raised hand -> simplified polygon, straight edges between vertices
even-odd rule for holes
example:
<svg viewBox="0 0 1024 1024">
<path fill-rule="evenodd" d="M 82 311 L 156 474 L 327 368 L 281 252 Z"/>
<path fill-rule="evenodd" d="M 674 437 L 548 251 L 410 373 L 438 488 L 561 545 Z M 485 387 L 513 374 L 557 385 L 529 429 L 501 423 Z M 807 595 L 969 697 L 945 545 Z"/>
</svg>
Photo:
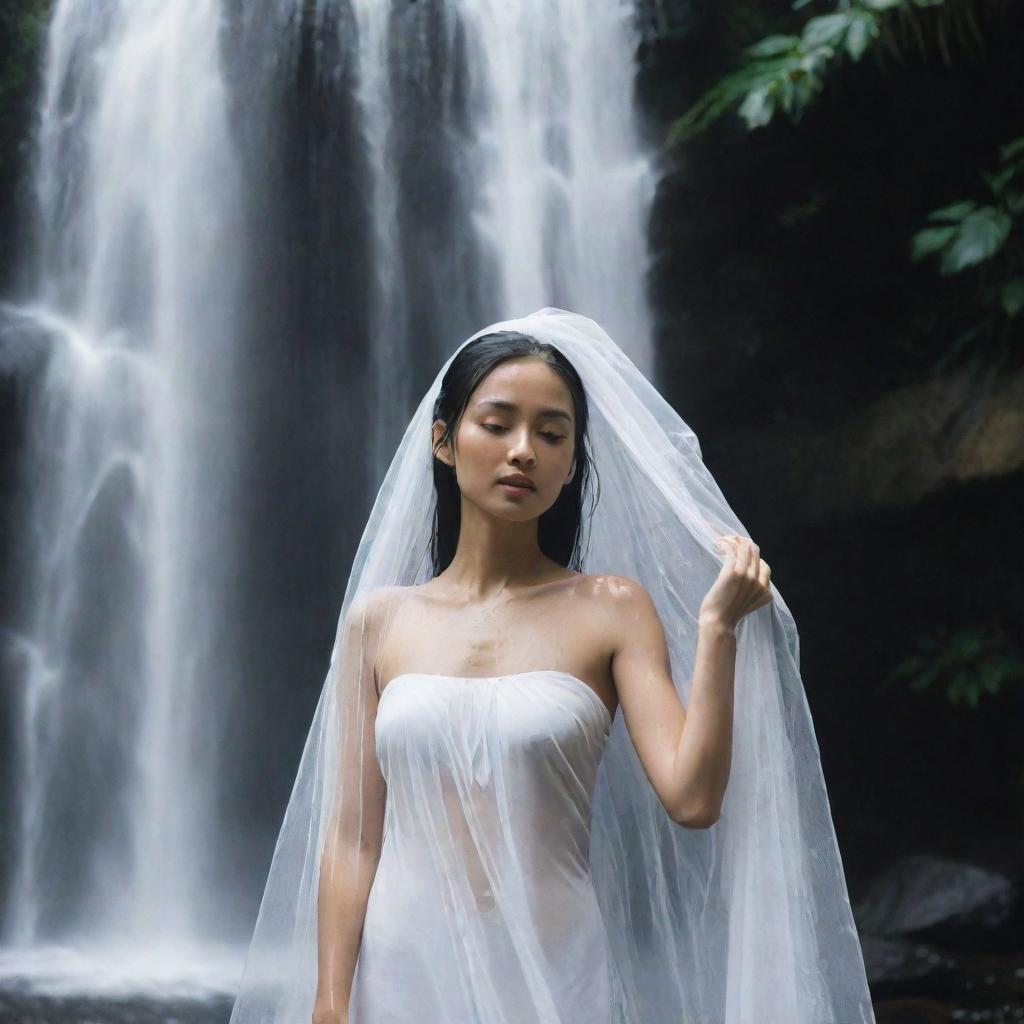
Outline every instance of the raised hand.
<svg viewBox="0 0 1024 1024">
<path fill-rule="evenodd" d="M 758 545 L 751 539 L 732 534 L 719 537 L 715 546 L 726 552 L 726 560 L 716 580 L 702 601 L 699 615 L 701 619 L 716 619 L 733 629 L 744 616 L 771 601 L 770 577 L 771 571 L 768 563 L 761 559 Z"/>
</svg>

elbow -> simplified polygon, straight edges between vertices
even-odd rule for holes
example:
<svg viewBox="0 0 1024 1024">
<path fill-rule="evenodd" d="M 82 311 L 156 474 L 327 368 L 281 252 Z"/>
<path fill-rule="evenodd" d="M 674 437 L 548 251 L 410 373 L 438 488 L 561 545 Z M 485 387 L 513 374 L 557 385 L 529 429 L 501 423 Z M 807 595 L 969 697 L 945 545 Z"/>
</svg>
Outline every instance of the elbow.
<svg viewBox="0 0 1024 1024">
<path fill-rule="evenodd" d="M 720 817 L 720 809 L 716 807 L 703 806 L 679 809 L 671 815 L 673 821 L 678 825 L 691 829 L 707 829 L 716 823 Z"/>
</svg>

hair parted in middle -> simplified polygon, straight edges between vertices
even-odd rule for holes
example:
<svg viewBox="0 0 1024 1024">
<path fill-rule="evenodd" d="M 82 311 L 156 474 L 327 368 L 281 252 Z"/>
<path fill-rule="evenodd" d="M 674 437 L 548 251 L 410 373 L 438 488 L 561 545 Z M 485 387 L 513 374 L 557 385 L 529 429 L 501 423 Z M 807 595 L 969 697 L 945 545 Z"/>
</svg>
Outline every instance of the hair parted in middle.
<svg viewBox="0 0 1024 1024">
<path fill-rule="evenodd" d="M 454 468 L 436 457 L 436 450 L 454 438 L 470 396 L 489 373 L 502 363 L 513 358 L 532 357 L 542 359 L 563 378 L 572 398 L 575 415 L 574 471 L 555 503 L 539 517 L 538 542 L 544 554 L 566 567 L 581 571 L 584 554 L 582 550 L 583 501 L 592 477 L 594 481 L 591 515 L 599 496 L 599 485 L 588 447 L 588 405 L 584 386 L 575 368 L 558 348 L 523 333 L 512 331 L 498 331 L 483 335 L 466 344 L 453 359 L 444 376 L 433 409 L 433 421 L 442 420 L 446 428 L 433 448 L 433 474 L 436 502 L 430 546 L 433 575 L 438 575 L 450 564 L 455 554 L 461 522 L 461 495 Z"/>
</svg>

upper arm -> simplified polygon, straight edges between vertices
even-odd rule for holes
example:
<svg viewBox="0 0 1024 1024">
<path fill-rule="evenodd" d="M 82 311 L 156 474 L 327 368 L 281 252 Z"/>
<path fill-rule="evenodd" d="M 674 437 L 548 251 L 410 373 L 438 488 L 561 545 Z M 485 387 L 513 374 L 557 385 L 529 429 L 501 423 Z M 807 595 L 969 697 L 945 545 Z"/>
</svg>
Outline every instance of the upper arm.
<svg viewBox="0 0 1024 1024">
<path fill-rule="evenodd" d="M 674 764 L 687 714 L 675 686 L 665 631 L 655 603 L 643 585 L 627 577 L 611 576 L 608 580 L 608 624 L 613 640 L 611 669 L 620 705 L 628 730 L 646 774 L 663 805 L 676 821 L 687 824 L 685 809 L 676 807 Z"/>
<path fill-rule="evenodd" d="M 369 591 L 353 598 L 340 625 L 331 662 L 331 680 L 333 703 L 337 716 L 338 768 L 334 824 L 338 837 L 351 844 L 377 848 L 382 839 L 386 786 L 376 754 L 375 727 L 378 704 L 375 667 L 387 604 L 387 593 L 380 591 Z"/>
</svg>

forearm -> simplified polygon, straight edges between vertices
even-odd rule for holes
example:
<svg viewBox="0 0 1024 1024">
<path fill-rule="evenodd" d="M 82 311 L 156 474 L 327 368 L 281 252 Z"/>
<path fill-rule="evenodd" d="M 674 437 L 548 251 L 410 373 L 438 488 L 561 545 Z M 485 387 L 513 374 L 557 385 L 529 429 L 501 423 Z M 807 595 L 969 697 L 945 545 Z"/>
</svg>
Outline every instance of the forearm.
<svg viewBox="0 0 1024 1024">
<path fill-rule="evenodd" d="M 316 999 L 320 1005 L 347 1011 L 361 938 L 367 903 L 380 855 L 379 849 L 338 841 L 326 849 L 322 860 L 318 893 L 318 985 Z"/>
<path fill-rule="evenodd" d="M 685 720 L 674 759 L 673 778 L 677 780 L 678 816 L 679 823 L 702 827 L 711 824 L 718 818 L 729 778 L 732 749 L 736 640 L 733 628 L 719 617 L 701 614 L 698 621 L 698 637 L 693 678 Z"/>
</svg>

